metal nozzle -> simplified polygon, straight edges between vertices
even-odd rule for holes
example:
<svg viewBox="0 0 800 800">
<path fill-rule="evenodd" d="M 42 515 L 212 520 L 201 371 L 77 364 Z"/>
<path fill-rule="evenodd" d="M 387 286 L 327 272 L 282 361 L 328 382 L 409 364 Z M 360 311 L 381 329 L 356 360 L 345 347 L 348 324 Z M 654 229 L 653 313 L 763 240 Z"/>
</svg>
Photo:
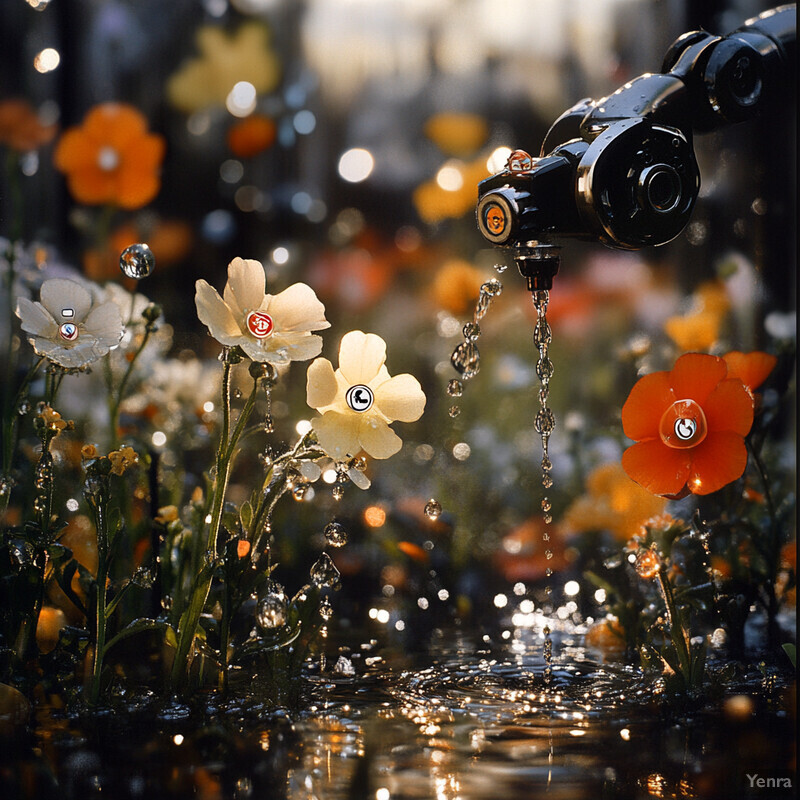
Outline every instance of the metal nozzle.
<svg viewBox="0 0 800 800">
<path fill-rule="evenodd" d="M 512 257 L 517 264 L 520 273 L 526 280 L 527 289 L 532 292 L 551 289 L 554 277 L 560 267 L 560 247 L 553 245 L 534 241 L 512 248 L 513 253 Z"/>
</svg>

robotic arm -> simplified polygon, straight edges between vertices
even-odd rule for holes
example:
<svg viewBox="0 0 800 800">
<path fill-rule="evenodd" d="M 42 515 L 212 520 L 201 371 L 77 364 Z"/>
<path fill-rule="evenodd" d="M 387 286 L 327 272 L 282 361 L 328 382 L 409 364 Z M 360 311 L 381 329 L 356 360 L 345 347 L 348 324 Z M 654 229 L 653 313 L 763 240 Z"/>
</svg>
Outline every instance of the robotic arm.
<svg viewBox="0 0 800 800">
<path fill-rule="evenodd" d="M 701 30 L 682 35 L 668 50 L 660 74 L 643 74 L 601 100 L 585 99 L 563 113 L 551 126 L 537 159 L 520 150 L 513 151 L 503 171 L 480 182 L 477 209 L 478 227 L 487 241 L 510 250 L 531 291 L 550 288 L 559 265 L 558 246 L 551 242 L 565 237 L 600 241 L 614 248 L 633 249 L 663 244 L 678 236 L 690 219 L 699 190 L 700 178 L 692 144 L 693 132 L 707 132 L 722 126 L 750 119 L 780 96 L 781 82 L 794 80 L 796 36 L 796 7 L 792 3 L 761 14 L 727 36 L 714 36 Z"/>
</svg>

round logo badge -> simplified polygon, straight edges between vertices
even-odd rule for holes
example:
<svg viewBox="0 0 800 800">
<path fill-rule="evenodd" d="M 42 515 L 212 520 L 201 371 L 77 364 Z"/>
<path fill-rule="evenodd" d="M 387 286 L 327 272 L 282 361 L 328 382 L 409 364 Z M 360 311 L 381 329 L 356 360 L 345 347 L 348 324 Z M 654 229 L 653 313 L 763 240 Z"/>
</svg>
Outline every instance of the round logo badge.
<svg viewBox="0 0 800 800">
<path fill-rule="evenodd" d="M 684 441 L 690 440 L 694 436 L 697 429 L 697 422 L 691 418 L 679 418 L 675 421 L 674 428 L 675 434 L 680 439 Z"/>
<path fill-rule="evenodd" d="M 354 385 L 348 389 L 345 398 L 347 405 L 353 410 L 357 412 L 365 412 L 373 405 L 374 399 L 374 395 L 370 388 L 364 385 Z"/>
<path fill-rule="evenodd" d="M 65 322 L 59 328 L 59 333 L 62 339 L 69 341 L 74 341 L 78 336 L 78 328 L 76 324 L 71 322 Z"/>
<path fill-rule="evenodd" d="M 249 331 L 254 337 L 261 339 L 267 338 L 272 334 L 274 326 L 272 318 L 266 313 L 257 311 L 253 311 L 248 314 L 246 318 L 246 324 Z"/>
</svg>

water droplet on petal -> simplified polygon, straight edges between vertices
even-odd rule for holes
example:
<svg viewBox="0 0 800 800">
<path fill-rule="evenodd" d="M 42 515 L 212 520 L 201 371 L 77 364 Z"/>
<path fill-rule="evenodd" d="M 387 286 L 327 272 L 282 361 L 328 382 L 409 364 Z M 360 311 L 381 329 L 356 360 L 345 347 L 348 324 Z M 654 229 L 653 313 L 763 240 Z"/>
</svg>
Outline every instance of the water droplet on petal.
<svg viewBox="0 0 800 800">
<path fill-rule="evenodd" d="M 152 274 L 155 268 L 155 258 L 151 250 L 147 244 L 143 243 L 137 243 L 125 248 L 120 255 L 119 264 L 121 270 L 125 276 L 138 280 L 147 277 Z"/>
</svg>

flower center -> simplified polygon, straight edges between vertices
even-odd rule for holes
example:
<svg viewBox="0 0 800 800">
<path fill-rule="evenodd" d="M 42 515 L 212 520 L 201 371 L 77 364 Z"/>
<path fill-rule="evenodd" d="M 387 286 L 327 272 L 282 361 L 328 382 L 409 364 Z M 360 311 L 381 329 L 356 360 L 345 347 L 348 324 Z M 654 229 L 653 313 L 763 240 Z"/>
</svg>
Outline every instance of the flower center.
<svg viewBox="0 0 800 800">
<path fill-rule="evenodd" d="M 77 339 L 78 335 L 78 327 L 75 323 L 69 322 L 62 323 L 59 328 L 59 336 L 66 341 L 73 341 Z"/>
<path fill-rule="evenodd" d="M 374 400 L 374 396 L 372 390 L 368 387 L 364 385 L 354 385 L 349 388 L 346 393 L 345 398 L 347 405 L 353 410 L 360 413 L 367 411 L 372 407 Z"/>
<path fill-rule="evenodd" d="M 708 432 L 706 417 L 701 407 L 693 399 L 683 399 L 675 402 L 663 413 L 659 426 L 660 439 L 668 446 L 675 449 L 685 449 L 694 447 L 701 443 L 706 437 Z"/>
<path fill-rule="evenodd" d="M 274 327 L 273 319 L 267 313 L 256 311 L 251 311 L 246 318 L 246 324 L 249 331 L 255 338 L 264 339 L 268 337 L 273 333 Z"/>
<path fill-rule="evenodd" d="M 101 170 L 108 172 L 112 171 L 119 166 L 120 160 L 117 150 L 110 146 L 104 146 L 99 151 L 97 159 L 97 163 Z"/>
</svg>

